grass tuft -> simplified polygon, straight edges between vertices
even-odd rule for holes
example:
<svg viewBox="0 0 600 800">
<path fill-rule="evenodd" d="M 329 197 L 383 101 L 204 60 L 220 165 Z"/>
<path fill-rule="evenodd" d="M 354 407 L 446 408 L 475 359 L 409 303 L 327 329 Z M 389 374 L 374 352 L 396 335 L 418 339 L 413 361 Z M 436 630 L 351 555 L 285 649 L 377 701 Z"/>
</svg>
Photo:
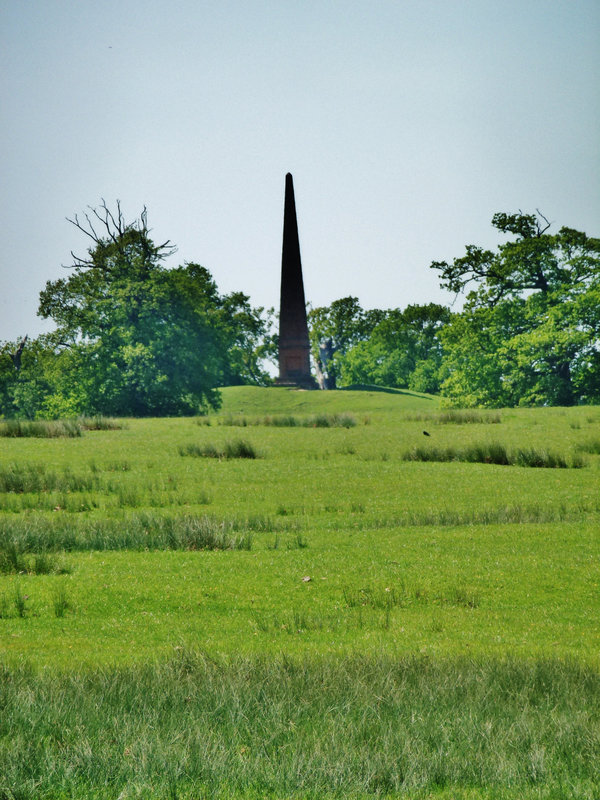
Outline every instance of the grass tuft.
<svg viewBox="0 0 600 800">
<path fill-rule="evenodd" d="M 38 575 L 63 574 L 70 571 L 63 563 L 45 551 L 34 553 L 30 552 L 19 539 L 2 536 L 0 540 L 0 574 L 27 574 Z"/>
<path fill-rule="evenodd" d="M 29 596 L 24 594 L 23 593 L 19 584 L 16 584 L 14 588 L 13 597 L 13 603 L 18 617 L 24 618 L 28 609 L 27 606 L 27 601 L 29 598 Z"/>
<path fill-rule="evenodd" d="M 84 416 L 77 419 L 82 429 L 88 431 L 108 431 L 125 429 L 126 425 L 124 421 L 119 419 L 105 417 L 101 415 L 89 416 Z"/>
<path fill-rule="evenodd" d="M 600 438 L 593 438 L 577 444 L 575 449 L 579 452 L 597 455 L 600 454 Z"/>
<path fill-rule="evenodd" d="M 255 459 L 260 457 L 257 451 L 251 443 L 246 440 L 240 439 L 229 441 L 222 446 L 211 443 L 197 444 L 194 443 L 180 446 L 177 450 L 181 456 L 187 456 L 222 459 Z"/>
<path fill-rule="evenodd" d="M 53 598 L 53 609 L 55 617 L 60 618 L 64 617 L 67 611 L 72 609 L 72 605 L 63 586 L 59 586 L 55 592 Z"/>
<path fill-rule="evenodd" d="M 22 493 L 60 491 L 66 492 L 83 491 L 90 491 L 97 486 L 97 479 L 93 474 L 87 475 L 72 473 L 67 467 L 60 472 L 48 469 L 42 464 L 25 464 L 14 463 L 0 466 L 0 492 L 7 493 Z"/>
</svg>

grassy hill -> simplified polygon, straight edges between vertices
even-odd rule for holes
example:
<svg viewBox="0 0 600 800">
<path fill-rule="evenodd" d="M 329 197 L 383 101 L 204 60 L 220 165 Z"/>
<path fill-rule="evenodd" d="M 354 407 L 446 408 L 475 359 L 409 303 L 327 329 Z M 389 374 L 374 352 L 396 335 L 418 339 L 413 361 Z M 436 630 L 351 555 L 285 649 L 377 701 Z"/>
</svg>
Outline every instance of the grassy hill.
<svg viewBox="0 0 600 800">
<path fill-rule="evenodd" d="M 600 408 L 441 411 L 435 398 L 408 392 L 348 391 L 320 392 L 234 387 L 224 390 L 222 409 L 203 419 L 124 420 L 115 430 L 85 430 L 78 437 L 0 437 L 0 619 L 1 695 L 0 797 L 591 797 L 600 778 L 599 565 Z"/>
<path fill-rule="evenodd" d="M 261 415 L 289 413 L 293 414 L 338 413 L 348 412 L 372 414 L 387 413 L 396 414 L 403 411 L 418 410 L 426 411 L 439 409 L 439 399 L 433 396 L 404 390 L 369 387 L 359 390 L 319 391 L 293 390 L 283 387 L 271 387 L 267 388 L 241 386 L 225 388 L 222 392 L 222 406 L 220 413 Z"/>
</svg>

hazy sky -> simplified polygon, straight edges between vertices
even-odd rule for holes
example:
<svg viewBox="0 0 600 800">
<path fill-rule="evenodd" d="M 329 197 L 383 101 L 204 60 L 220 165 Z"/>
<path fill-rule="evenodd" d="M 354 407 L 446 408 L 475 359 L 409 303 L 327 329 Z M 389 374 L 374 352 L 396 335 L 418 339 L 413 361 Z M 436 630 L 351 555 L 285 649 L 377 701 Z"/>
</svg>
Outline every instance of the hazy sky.
<svg viewBox="0 0 600 800">
<path fill-rule="evenodd" d="M 2 122 L 0 129 L 0 340 L 49 329 L 36 315 L 38 295 L 47 280 L 66 275 L 71 251 L 85 253 L 86 238 L 64 220 L 105 199 L 110 204 L 119 198 L 129 221 L 146 205 L 155 240 L 171 239 L 179 248 L 170 264 L 197 261 L 212 271 L 221 292 L 244 290 L 255 305 L 278 305 L 285 172 L 294 174 L 306 296 L 316 306 L 353 293 L 365 307 L 405 307 L 408 303 L 451 302 L 451 296 L 440 290 L 429 262 L 461 255 L 467 242 L 491 246 L 500 240 L 489 223 L 494 212 L 539 209 L 552 220 L 600 236 L 600 2 L 594 0 L 131 0 L 0 0 L 0 75 Z"/>
</svg>

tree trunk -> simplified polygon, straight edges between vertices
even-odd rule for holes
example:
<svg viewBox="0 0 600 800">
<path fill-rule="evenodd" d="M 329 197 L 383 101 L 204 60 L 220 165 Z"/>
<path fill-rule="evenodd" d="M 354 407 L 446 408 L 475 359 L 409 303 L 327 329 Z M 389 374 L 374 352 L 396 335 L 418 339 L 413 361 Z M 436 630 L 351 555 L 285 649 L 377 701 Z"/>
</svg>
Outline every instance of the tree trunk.
<svg viewBox="0 0 600 800">
<path fill-rule="evenodd" d="M 570 362 L 566 361 L 557 365 L 556 373 L 558 378 L 557 385 L 557 392 L 555 400 L 556 405 L 563 406 L 572 406 L 575 402 L 574 391 L 570 368 Z"/>
<path fill-rule="evenodd" d="M 22 354 L 29 336 L 26 335 L 21 341 L 18 346 L 14 354 L 10 354 L 15 368 L 17 372 L 20 371 L 22 363 Z"/>
<path fill-rule="evenodd" d="M 336 374 L 330 369 L 335 351 L 332 339 L 328 339 L 319 345 L 319 357 L 316 361 L 317 380 L 321 389 L 328 390 L 336 389 Z"/>
</svg>

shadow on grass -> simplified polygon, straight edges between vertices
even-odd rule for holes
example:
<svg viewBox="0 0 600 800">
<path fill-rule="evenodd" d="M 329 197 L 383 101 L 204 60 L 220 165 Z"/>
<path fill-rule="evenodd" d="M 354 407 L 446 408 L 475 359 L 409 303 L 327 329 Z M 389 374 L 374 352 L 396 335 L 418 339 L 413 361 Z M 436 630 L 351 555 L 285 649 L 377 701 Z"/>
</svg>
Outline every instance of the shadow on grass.
<svg viewBox="0 0 600 800">
<path fill-rule="evenodd" d="M 414 397 L 418 397 L 424 400 L 435 401 L 437 398 L 433 396 L 392 387 L 387 387 L 369 384 L 352 384 L 347 386 L 339 387 L 341 391 L 355 391 L 376 392 L 402 395 Z"/>
</svg>

